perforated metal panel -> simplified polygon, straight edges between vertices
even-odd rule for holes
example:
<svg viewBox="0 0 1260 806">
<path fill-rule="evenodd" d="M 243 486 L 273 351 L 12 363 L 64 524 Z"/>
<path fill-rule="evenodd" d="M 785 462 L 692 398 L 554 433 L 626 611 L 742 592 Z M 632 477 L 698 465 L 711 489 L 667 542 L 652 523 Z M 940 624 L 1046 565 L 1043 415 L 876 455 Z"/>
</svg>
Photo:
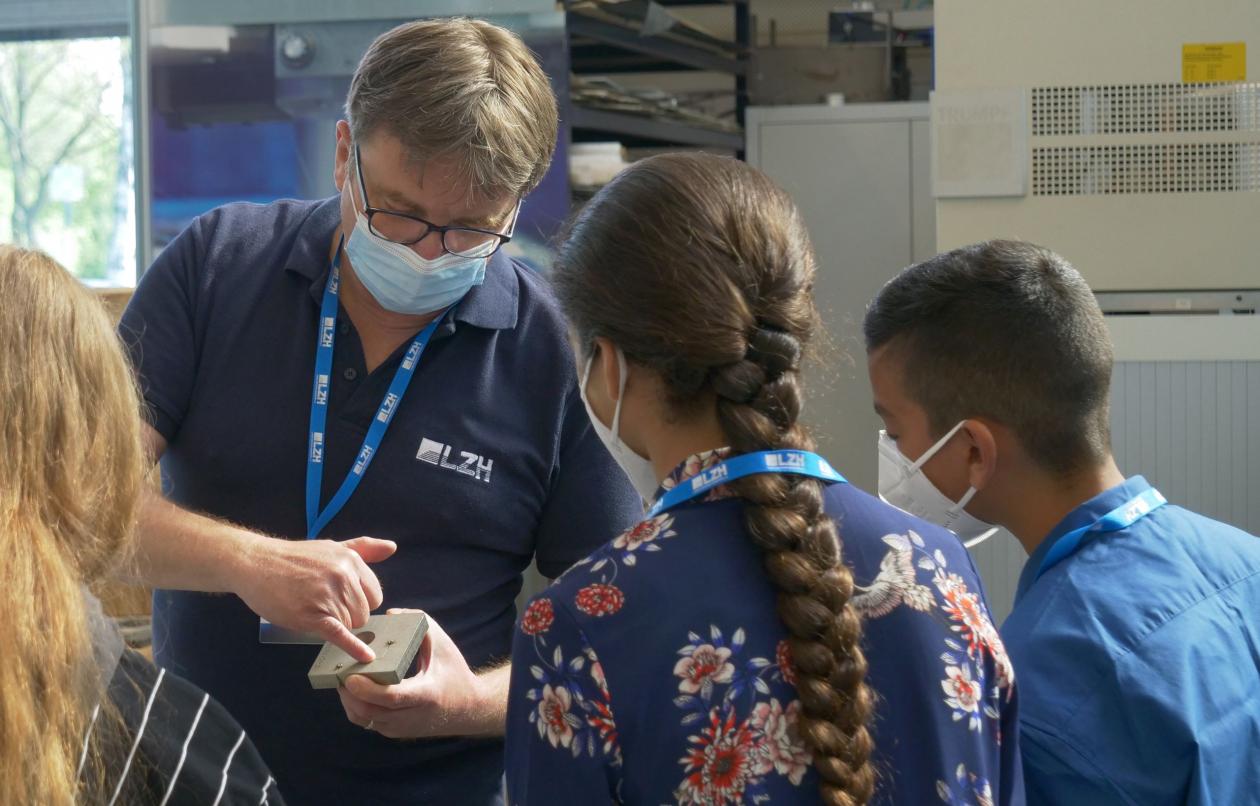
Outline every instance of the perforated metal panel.
<svg viewBox="0 0 1260 806">
<path fill-rule="evenodd" d="M 1192 143 L 1088 146 L 1039 147 L 1033 149 L 1032 192 L 1034 196 L 1044 196 L 1214 192 L 1260 192 L 1260 143 L 1201 143 Z"/>
<path fill-rule="evenodd" d="M 1096 291 L 1188 291 L 1260 289 L 1257 257 L 1260 253 L 1260 194 L 1252 161 L 1260 142 L 1260 15 L 1257 0 L 1199 0 L 1177 3 L 1153 3 L 1148 0 L 994 0 L 986 2 L 938 2 L 935 6 L 935 98 L 942 106 L 979 92 L 1021 91 L 1027 100 L 1026 182 L 1021 195 L 980 188 L 975 195 L 938 196 L 938 247 L 943 250 L 1000 236 L 1015 236 L 1046 245 L 1069 257 Z M 1240 65 L 1233 48 L 1233 67 L 1201 82 L 1183 83 L 1187 56 L 1197 45 L 1245 43 L 1249 60 Z M 977 103 L 972 120 L 996 130 L 1006 125 Z M 1163 146 L 1186 144 L 1208 146 L 1196 152 L 1160 151 Z M 962 167 L 983 176 L 986 161 Z M 1159 172 L 1169 165 L 1172 169 L 1166 183 Z"/>
<path fill-rule="evenodd" d="M 1091 135 L 1260 131 L 1260 83 L 1229 83 L 1225 84 L 1143 84 L 1100 86 L 1036 87 L 1032 89 L 1032 131 L 1034 136 L 1087 136 Z"/>
<path fill-rule="evenodd" d="M 1127 194 L 1260 192 L 1260 143 L 1253 138 L 1260 130 L 1260 83 L 1230 83 L 1226 84 L 1136 84 L 1126 85 L 1037 87 L 1032 89 L 1031 122 L 1034 137 L 1041 138 L 1032 149 L 1032 196 L 1122 195 Z M 1202 138 L 1234 132 L 1244 136 L 1229 142 Z M 1151 142 L 1153 134 L 1177 136 L 1176 142 Z M 1112 137 L 1107 144 L 1080 141 L 1091 137 Z"/>
</svg>

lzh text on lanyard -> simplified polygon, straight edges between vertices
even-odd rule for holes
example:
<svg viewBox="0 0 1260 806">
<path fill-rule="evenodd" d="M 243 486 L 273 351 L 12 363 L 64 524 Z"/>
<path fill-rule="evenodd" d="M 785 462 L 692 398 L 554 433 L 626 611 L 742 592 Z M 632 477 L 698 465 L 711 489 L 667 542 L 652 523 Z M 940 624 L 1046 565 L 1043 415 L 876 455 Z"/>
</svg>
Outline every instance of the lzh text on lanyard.
<svg viewBox="0 0 1260 806">
<path fill-rule="evenodd" d="M 768 473 L 799 475 L 807 476 L 831 483 L 847 483 L 846 479 L 833 468 L 824 458 L 813 452 L 794 450 L 756 452 L 740 455 L 723 461 L 663 494 L 647 512 L 647 517 L 652 517 L 704 494 L 719 486 L 747 476 Z"/>
<path fill-rule="evenodd" d="M 332 263 L 322 300 L 317 338 L 315 367 L 310 414 L 306 482 L 306 505 L 307 539 L 314 539 L 340 511 L 351 497 L 371 463 L 411 381 L 421 357 L 436 330 L 454 308 L 450 308 L 431 322 L 415 337 L 404 356 L 368 430 L 351 470 L 324 509 L 319 509 L 326 444 L 326 426 L 330 393 L 330 385 L 339 302 L 341 243 Z"/>
</svg>

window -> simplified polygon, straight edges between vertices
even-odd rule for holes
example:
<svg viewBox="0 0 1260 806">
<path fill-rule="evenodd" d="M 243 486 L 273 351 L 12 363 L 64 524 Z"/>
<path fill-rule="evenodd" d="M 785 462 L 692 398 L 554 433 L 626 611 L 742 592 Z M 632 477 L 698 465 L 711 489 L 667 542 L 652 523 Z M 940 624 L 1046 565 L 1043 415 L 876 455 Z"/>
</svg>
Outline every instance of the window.
<svg viewBox="0 0 1260 806">
<path fill-rule="evenodd" d="M 130 44 L 127 37 L 24 39 L 0 43 L 0 240 L 46 251 L 90 285 L 129 286 L 135 282 L 135 213 Z"/>
</svg>

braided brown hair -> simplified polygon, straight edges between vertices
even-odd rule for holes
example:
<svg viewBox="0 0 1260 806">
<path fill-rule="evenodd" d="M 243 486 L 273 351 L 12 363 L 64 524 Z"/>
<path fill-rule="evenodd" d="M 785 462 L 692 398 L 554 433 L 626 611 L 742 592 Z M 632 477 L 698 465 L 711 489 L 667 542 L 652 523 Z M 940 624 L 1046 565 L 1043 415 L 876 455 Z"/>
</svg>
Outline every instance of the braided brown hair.
<svg viewBox="0 0 1260 806">
<path fill-rule="evenodd" d="M 599 192 L 575 219 L 557 260 L 554 283 L 578 339 L 588 345 L 602 336 L 621 348 L 629 361 L 658 373 L 666 390 L 668 411 L 684 418 L 711 406 L 733 452 L 813 448 L 812 438 L 798 420 L 801 408 L 799 369 L 802 350 L 818 326 L 812 293 L 815 264 L 804 225 L 790 198 L 763 174 L 740 161 L 703 154 L 666 154 L 635 162 Z M 800 731 L 820 776 L 824 803 L 866 804 L 873 792 L 872 740 L 867 727 L 873 707 L 860 640 L 863 626 L 851 603 L 853 576 L 842 560 L 836 524 L 824 511 L 821 482 L 807 477 L 764 473 L 735 481 L 730 486 L 744 501 L 748 533 L 764 553 L 765 569 L 778 593 L 777 610 L 786 627 L 801 707 Z"/>
</svg>

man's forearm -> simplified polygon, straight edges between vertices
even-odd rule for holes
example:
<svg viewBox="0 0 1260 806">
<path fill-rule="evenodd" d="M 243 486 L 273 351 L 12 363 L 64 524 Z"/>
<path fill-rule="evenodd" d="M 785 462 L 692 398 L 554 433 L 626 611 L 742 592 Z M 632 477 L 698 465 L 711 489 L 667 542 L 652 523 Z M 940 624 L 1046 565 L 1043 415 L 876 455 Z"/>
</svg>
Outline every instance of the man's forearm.
<svg viewBox="0 0 1260 806">
<path fill-rule="evenodd" d="M 265 538 L 243 529 L 180 508 L 152 490 L 146 490 L 141 501 L 136 557 L 132 573 L 144 584 L 154 587 L 212 592 L 233 592 L 241 563 L 247 563 L 251 554 Z"/>
<path fill-rule="evenodd" d="M 506 731 L 506 717 L 511 671 L 510 662 L 477 673 L 481 694 L 476 712 L 470 715 L 472 722 L 468 735 L 482 737 L 503 737 Z"/>
</svg>

